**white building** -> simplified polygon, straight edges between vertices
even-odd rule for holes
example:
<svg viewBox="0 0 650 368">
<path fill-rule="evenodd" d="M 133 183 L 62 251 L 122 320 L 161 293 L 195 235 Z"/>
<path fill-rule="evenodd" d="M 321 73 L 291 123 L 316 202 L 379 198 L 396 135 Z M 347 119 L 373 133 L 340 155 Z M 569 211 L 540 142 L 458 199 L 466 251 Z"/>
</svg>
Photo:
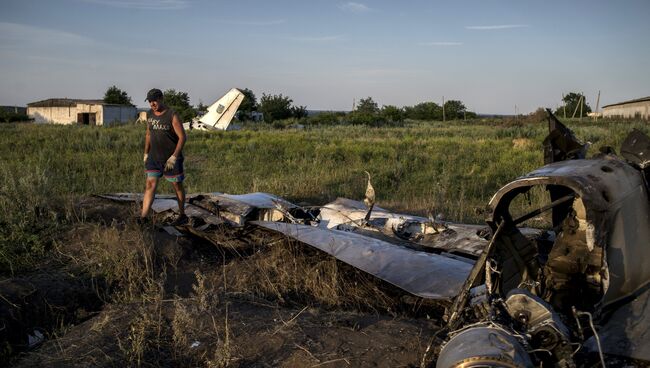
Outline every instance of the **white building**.
<svg viewBox="0 0 650 368">
<path fill-rule="evenodd" d="M 647 120 L 650 119 L 650 97 L 646 97 L 617 103 L 603 106 L 602 117 L 628 118 L 634 118 Z"/>
<path fill-rule="evenodd" d="M 65 99 L 57 98 L 53 98 L 27 104 L 27 115 L 37 123 L 72 124 L 97 125 L 109 125 L 129 122 L 134 121 L 137 117 L 137 110 L 135 106 L 127 105 L 107 104 L 100 100 Z"/>
</svg>

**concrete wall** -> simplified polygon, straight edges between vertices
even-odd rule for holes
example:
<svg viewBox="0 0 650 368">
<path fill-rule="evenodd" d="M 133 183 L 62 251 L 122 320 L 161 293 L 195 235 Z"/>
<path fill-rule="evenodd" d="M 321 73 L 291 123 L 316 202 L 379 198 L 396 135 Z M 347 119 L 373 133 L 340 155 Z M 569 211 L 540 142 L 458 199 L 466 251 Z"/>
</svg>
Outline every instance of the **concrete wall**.
<svg viewBox="0 0 650 368">
<path fill-rule="evenodd" d="M 646 120 L 650 119 L 650 101 L 643 101 L 639 102 L 631 103 L 626 104 L 606 107 L 603 108 L 603 117 L 636 118 L 634 117 L 639 117 Z"/>
<path fill-rule="evenodd" d="M 27 107 L 27 115 L 33 118 L 36 123 L 73 124 L 78 123 L 78 114 L 94 114 L 94 125 L 110 125 L 116 123 L 124 123 L 135 120 L 137 116 L 137 108 L 130 106 L 110 105 L 88 104 L 77 104 L 76 107 Z M 93 120 L 89 123 L 93 126 Z"/>
<path fill-rule="evenodd" d="M 32 118 L 33 118 L 35 123 L 44 123 L 67 124 L 74 124 L 77 120 L 77 108 L 73 106 L 74 107 L 27 107 L 27 115 Z"/>
<path fill-rule="evenodd" d="M 132 106 L 108 105 L 104 105 L 102 125 L 108 126 L 112 124 L 120 123 L 124 123 L 135 120 L 137 117 L 137 108 Z"/>
<path fill-rule="evenodd" d="M 76 108 L 77 110 L 77 114 L 88 113 L 92 114 L 93 112 L 95 115 L 95 125 L 102 125 L 104 120 L 103 113 L 103 105 L 93 104 L 77 104 Z M 75 116 L 75 123 L 77 119 Z M 93 125 L 92 123 L 89 125 Z"/>
</svg>

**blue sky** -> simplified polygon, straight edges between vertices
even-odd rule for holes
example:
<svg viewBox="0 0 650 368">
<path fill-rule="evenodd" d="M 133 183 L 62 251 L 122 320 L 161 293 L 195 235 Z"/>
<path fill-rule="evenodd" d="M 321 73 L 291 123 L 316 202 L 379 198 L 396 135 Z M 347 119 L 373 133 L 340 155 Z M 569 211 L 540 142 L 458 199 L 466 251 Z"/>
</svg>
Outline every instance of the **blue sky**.
<svg viewBox="0 0 650 368">
<path fill-rule="evenodd" d="M 144 106 L 145 91 L 153 87 L 187 91 L 193 103 L 211 103 L 232 87 L 251 88 L 259 98 L 264 93 L 287 95 L 308 109 L 349 110 L 354 100 L 370 96 L 381 105 L 410 106 L 423 101 L 462 100 L 470 110 L 485 113 L 513 113 L 516 105 L 519 112 L 527 113 L 541 106 L 557 107 L 564 92 L 583 91 L 593 109 L 600 89 L 601 105 L 650 95 L 650 0 L 599 1 L 539 1 L 517 0 L 394 1 L 272 0 L 263 1 L 149 0 L 0 0 L 0 105 L 20 105 L 51 97 L 101 98 L 108 87 L 114 84 L 128 93 L 137 105 Z"/>
</svg>

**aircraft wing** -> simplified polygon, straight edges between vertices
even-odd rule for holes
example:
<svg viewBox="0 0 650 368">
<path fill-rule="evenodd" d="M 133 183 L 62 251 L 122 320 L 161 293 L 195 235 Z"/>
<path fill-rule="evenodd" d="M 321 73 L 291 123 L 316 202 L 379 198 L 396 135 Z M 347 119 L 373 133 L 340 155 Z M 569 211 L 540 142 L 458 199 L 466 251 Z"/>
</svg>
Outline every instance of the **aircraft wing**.
<svg viewBox="0 0 650 368">
<path fill-rule="evenodd" d="M 346 263 L 379 278 L 420 297 L 437 300 L 451 300 L 459 293 L 473 266 L 471 263 L 443 255 L 415 251 L 404 247 L 400 247 L 387 242 L 354 233 L 304 225 L 262 221 L 255 221 L 251 223 L 280 233 L 325 252 Z"/>
<path fill-rule="evenodd" d="M 482 252 L 488 241 L 477 234 L 487 226 L 481 225 L 460 224 L 433 220 L 426 218 L 407 214 L 393 213 L 377 206 L 374 207 L 367 223 L 363 220 L 368 210 L 364 203 L 346 198 L 337 198 L 336 200 L 321 207 L 319 218 L 320 220 L 319 226 L 337 230 L 343 230 L 364 233 L 369 236 L 373 232 L 381 234 L 387 237 L 400 239 L 432 249 L 460 254 L 477 258 Z"/>
</svg>

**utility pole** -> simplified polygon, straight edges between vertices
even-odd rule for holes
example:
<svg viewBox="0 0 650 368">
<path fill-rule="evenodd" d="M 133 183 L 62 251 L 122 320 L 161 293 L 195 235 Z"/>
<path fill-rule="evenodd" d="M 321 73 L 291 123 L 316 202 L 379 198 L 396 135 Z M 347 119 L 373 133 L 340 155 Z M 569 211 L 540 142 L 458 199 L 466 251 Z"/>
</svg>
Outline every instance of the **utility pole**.
<svg viewBox="0 0 650 368">
<path fill-rule="evenodd" d="M 571 118 L 574 119 L 577 112 L 580 107 L 580 105 L 582 101 L 583 96 L 581 95 L 579 99 L 578 104 L 575 108 Z"/>
<path fill-rule="evenodd" d="M 443 95 L 442 98 L 442 108 L 443 118 L 443 122 L 447 121 L 446 120 L 445 113 L 445 100 Z"/>
<path fill-rule="evenodd" d="M 563 93 L 562 95 L 563 107 L 563 111 L 564 119 L 566 119 L 566 102 L 564 100 L 565 97 Z"/>
<path fill-rule="evenodd" d="M 599 104 L 600 96 L 601 91 L 600 90 L 598 91 L 597 102 L 594 116 L 595 120 L 596 121 L 597 121 L 598 115 Z"/>
<path fill-rule="evenodd" d="M 515 122 L 518 122 L 517 106 L 515 103 L 514 107 L 515 117 Z"/>
<path fill-rule="evenodd" d="M 583 111 L 584 99 L 584 93 L 581 92 L 580 107 L 580 117 L 579 121 L 582 122 Z"/>
<path fill-rule="evenodd" d="M 352 111 L 354 111 L 356 106 L 356 100 L 354 97 L 353 100 Z"/>
</svg>

